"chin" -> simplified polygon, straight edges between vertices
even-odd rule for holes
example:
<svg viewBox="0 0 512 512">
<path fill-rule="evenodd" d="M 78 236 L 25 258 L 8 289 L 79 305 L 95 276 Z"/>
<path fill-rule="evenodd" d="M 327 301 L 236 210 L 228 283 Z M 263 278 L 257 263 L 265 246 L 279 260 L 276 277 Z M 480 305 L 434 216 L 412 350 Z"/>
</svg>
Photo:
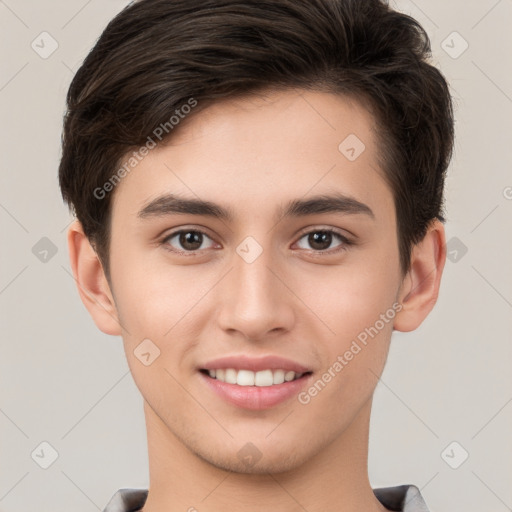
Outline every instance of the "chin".
<svg viewBox="0 0 512 512">
<path fill-rule="evenodd" d="M 265 457 L 262 453 L 260 458 L 256 461 L 246 461 L 237 454 L 239 453 L 231 454 L 224 453 L 214 454 L 210 453 L 206 455 L 196 452 L 196 455 L 204 461 L 219 469 L 239 474 L 262 475 L 285 473 L 296 469 L 302 465 L 306 459 L 302 460 L 296 453 L 292 454 L 287 454 L 286 456 L 273 454 L 271 458 Z"/>
<path fill-rule="evenodd" d="M 312 445 L 308 446 L 309 450 L 305 450 L 306 446 L 299 440 L 285 446 L 279 441 L 273 443 L 263 439 L 259 443 L 256 439 L 254 443 L 245 441 L 232 440 L 228 443 L 222 443 L 212 447 L 212 445 L 206 446 L 200 442 L 194 446 L 188 446 L 189 450 L 206 463 L 224 471 L 243 474 L 262 475 L 282 473 L 292 471 L 300 467 L 310 458 L 314 456 L 316 447 Z"/>
</svg>

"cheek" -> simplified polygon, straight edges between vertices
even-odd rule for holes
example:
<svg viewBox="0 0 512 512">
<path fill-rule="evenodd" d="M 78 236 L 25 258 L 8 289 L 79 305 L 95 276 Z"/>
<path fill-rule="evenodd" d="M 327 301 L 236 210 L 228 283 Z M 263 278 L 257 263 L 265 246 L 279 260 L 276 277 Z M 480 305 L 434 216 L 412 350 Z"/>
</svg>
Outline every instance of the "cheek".
<svg viewBox="0 0 512 512">
<path fill-rule="evenodd" d="M 116 293 L 116 304 L 119 317 L 129 336 L 133 335 L 161 339 L 181 321 L 211 288 L 210 280 L 206 272 L 202 278 L 197 266 L 193 265 L 172 267 L 164 258 L 141 253 L 131 253 L 118 251 L 119 256 L 112 271 L 112 276 Z"/>
<path fill-rule="evenodd" d="M 374 324 L 394 303 L 399 279 L 398 273 L 388 267 L 382 266 L 374 261 L 371 265 L 343 266 L 334 267 L 330 272 L 323 275 L 320 279 L 315 281 L 315 286 L 305 286 L 302 295 L 306 304 L 312 304 L 312 309 L 326 325 L 330 327 L 331 334 L 341 341 L 353 338 L 362 330 Z"/>
<path fill-rule="evenodd" d="M 185 353 L 195 344 L 190 341 L 195 339 L 194 333 L 188 330 L 196 306 L 211 286 L 201 280 L 193 270 L 194 266 L 182 267 L 171 270 L 168 265 L 151 263 L 142 264 L 145 260 L 142 256 L 125 254 L 118 261 L 113 278 L 118 299 L 116 303 L 119 317 L 124 329 L 123 336 L 124 349 L 133 378 L 142 395 L 149 401 L 155 410 L 172 407 L 179 407 L 183 399 L 179 386 L 173 377 L 177 376 L 177 362 L 182 361 Z"/>
<path fill-rule="evenodd" d="M 305 302 L 309 304 L 315 304 L 315 311 L 323 322 L 330 327 L 328 331 L 323 325 L 320 331 L 326 334 L 321 336 L 323 369 L 319 376 L 320 382 L 311 390 L 319 413 L 325 410 L 333 421 L 341 421 L 347 409 L 329 408 L 329 403 L 333 401 L 343 403 L 349 410 L 360 407 L 363 402 L 370 398 L 381 374 L 387 357 L 394 319 L 399 307 L 395 302 L 396 290 L 400 278 L 398 262 L 396 268 L 389 265 L 388 261 L 396 261 L 397 256 L 392 247 L 381 247 L 380 251 L 358 260 L 357 265 L 335 267 L 331 274 L 322 280 L 323 286 L 317 286 L 313 293 L 309 287 L 309 295 Z"/>
<path fill-rule="evenodd" d="M 300 404 L 307 404 L 309 413 L 320 417 L 334 428 L 340 428 L 371 398 L 385 365 L 393 327 L 393 319 L 396 313 L 393 300 L 385 289 L 377 291 L 371 286 L 357 288 L 357 292 L 368 291 L 369 295 L 361 293 L 351 293 L 347 290 L 336 297 L 338 301 L 336 307 L 332 301 L 329 310 L 325 310 L 323 319 L 335 333 L 324 336 L 322 342 L 323 366 L 310 386 L 299 398 Z"/>
</svg>

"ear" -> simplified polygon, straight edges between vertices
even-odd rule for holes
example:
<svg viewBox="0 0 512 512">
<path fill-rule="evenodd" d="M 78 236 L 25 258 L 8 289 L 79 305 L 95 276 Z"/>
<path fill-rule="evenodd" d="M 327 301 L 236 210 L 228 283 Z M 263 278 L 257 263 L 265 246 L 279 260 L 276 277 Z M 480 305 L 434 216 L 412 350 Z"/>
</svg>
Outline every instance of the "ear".
<svg viewBox="0 0 512 512">
<path fill-rule="evenodd" d="M 420 242 L 413 247 L 411 254 L 411 266 L 401 285 L 397 300 L 403 307 L 397 314 L 393 326 L 395 330 L 406 332 L 415 330 L 422 323 L 434 306 L 438 297 L 441 278 L 446 259 L 446 252 L 445 233 L 443 224 L 437 219 L 431 223 L 425 236 Z"/>
<path fill-rule="evenodd" d="M 74 221 L 68 230 L 67 238 L 71 267 L 81 299 L 99 329 L 106 334 L 115 335 L 121 335 L 121 328 L 113 296 L 100 261 L 94 249 L 85 235 L 80 221 Z"/>
</svg>

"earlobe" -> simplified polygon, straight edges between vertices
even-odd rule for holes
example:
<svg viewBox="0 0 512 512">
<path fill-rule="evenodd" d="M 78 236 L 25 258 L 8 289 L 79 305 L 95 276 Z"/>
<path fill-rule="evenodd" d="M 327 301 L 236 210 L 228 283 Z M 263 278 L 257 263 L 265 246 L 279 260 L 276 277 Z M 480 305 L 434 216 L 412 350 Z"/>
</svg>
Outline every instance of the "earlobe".
<svg viewBox="0 0 512 512">
<path fill-rule="evenodd" d="M 437 218 L 430 225 L 424 238 L 412 248 L 410 269 L 405 277 L 399 292 L 398 301 L 403 307 L 396 316 L 393 327 L 399 331 L 406 332 L 416 330 L 434 307 L 438 297 L 441 278 L 446 258 L 446 248 L 444 226 Z"/>
<path fill-rule="evenodd" d="M 80 297 L 97 326 L 102 332 L 112 335 L 121 335 L 121 328 L 113 296 L 100 261 L 94 249 L 87 238 L 79 221 L 74 221 L 68 230 L 67 239 L 71 266 Z"/>
</svg>

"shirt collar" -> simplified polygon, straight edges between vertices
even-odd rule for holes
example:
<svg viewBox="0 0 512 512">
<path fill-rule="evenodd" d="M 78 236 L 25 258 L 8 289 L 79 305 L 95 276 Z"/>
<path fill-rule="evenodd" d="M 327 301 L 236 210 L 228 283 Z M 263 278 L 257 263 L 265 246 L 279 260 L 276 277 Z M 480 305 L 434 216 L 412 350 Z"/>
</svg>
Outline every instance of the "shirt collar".
<svg viewBox="0 0 512 512">
<path fill-rule="evenodd" d="M 374 488 L 373 491 L 378 500 L 389 510 L 400 512 L 429 512 L 429 511 L 419 489 L 414 485 L 399 485 L 401 486 Z M 147 489 L 122 488 L 118 490 L 110 500 L 103 512 L 135 512 L 141 509 L 146 501 L 148 493 Z"/>
</svg>

